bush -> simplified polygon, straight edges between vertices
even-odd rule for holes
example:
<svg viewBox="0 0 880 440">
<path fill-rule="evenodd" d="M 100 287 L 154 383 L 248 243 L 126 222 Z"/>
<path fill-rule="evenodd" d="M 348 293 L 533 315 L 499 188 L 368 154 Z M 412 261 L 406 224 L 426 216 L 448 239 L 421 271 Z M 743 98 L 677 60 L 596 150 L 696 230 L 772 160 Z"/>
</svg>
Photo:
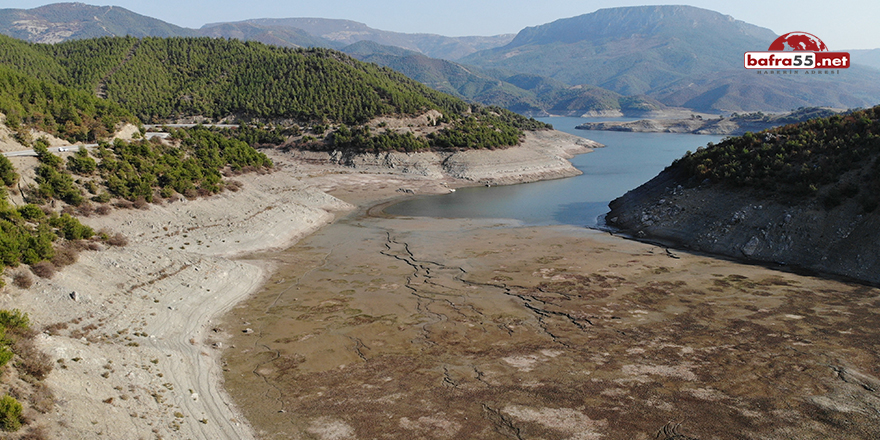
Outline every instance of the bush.
<svg viewBox="0 0 880 440">
<path fill-rule="evenodd" d="M 35 346 L 32 338 L 19 340 L 15 345 L 14 349 L 19 358 L 16 365 L 20 370 L 36 379 L 41 380 L 46 378 L 53 368 L 53 364 L 51 358 L 47 354 L 42 352 Z"/>
<path fill-rule="evenodd" d="M 19 179 L 19 175 L 15 171 L 14 167 L 10 160 L 4 156 L 0 155 L 0 180 L 5 186 L 10 187 L 17 183 Z"/>
<path fill-rule="evenodd" d="M 140 210 L 149 209 L 149 205 L 145 198 L 146 197 L 140 196 L 136 198 L 136 199 L 133 203 L 133 207 Z"/>
<path fill-rule="evenodd" d="M 93 197 L 92 196 L 92 200 L 98 203 L 104 204 L 108 203 L 111 199 L 111 198 L 110 194 L 106 192 L 103 192 Z"/>
<path fill-rule="evenodd" d="M 107 244 L 112 246 L 123 247 L 127 245 L 128 241 L 126 237 L 121 233 L 117 233 L 107 239 Z"/>
<path fill-rule="evenodd" d="M 15 331 L 20 333 L 28 330 L 30 322 L 29 321 L 29 316 L 25 313 L 18 309 L 10 310 L 0 310 L 0 324 L 3 328 Z"/>
<path fill-rule="evenodd" d="M 100 215 L 101 216 L 108 215 L 112 210 L 112 209 L 109 205 L 105 204 L 100 204 L 102 205 L 98 205 L 95 209 L 96 214 Z"/>
<path fill-rule="evenodd" d="M 16 431 L 21 427 L 21 423 L 23 407 L 16 399 L 6 394 L 0 401 L 0 429 L 11 432 Z"/>
<path fill-rule="evenodd" d="M 0 368 L 4 367 L 14 356 L 14 353 L 5 346 L 0 346 Z"/>
<path fill-rule="evenodd" d="M 13 277 L 13 284 L 18 287 L 24 289 L 30 288 L 34 282 L 33 278 L 29 272 L 23 271 L 18 271 Z"/>
<path fill-rule="evenodd" d="M 60 235 L 69 240 L 74 240 L 91 238 L 94 234 L 94 231 L 89 227 L 80 223 L 77 219 L 65 213 L 58 217 L 50 219 L 50 225 L 59 229 Z"/>
<path fill-rule="evenodd" d="M 42 261 L 31 266 L 31 271 L 36 275 L 42 278 L 51 279 L 54 275 L 56 270 L 54 265 L 50 262 L 46 261 Z"/>
<path fill-rule="evenodd" d="M 39 206 L 32 204 L 28 204 L 18 208 L 18 213 L 26 220 L 34 221 L 38 221 L 46 218 L 46 215 Z"/>
<path fill-rule="evenodd" d="M 68 245 L 56 249 L 54 257 L 50 261 L 57 267 L 62 267 L 70 265 L 74 263 L 78 260 L 78 250 L 72 246 Z"/>
</svg>

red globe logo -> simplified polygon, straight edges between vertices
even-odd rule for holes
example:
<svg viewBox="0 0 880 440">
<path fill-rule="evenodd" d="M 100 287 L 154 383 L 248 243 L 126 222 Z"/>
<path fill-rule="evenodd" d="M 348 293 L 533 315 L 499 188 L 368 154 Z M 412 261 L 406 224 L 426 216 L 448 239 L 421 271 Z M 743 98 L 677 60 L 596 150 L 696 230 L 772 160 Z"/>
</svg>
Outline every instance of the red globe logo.
<svg viewBox="0 0 880 440">
<path fill-rule="evenodd" d="M 791 32 L 778 37 L 770 46 L 768 51 L 814 51 L 812 52 L 828 51 L 827 46 L 817 36 L 804 32 Z"/>
</svg>

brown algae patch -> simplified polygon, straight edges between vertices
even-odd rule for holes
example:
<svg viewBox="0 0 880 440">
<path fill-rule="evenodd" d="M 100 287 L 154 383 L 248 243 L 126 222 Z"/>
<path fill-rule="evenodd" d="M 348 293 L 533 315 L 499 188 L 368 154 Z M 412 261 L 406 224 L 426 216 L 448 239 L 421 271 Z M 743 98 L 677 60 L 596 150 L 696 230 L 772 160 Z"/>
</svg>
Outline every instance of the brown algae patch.
<svg viewBox="0 0 880 440">
<path fill-rule="evenodd" d="M 602 233 L 571 227 L 522 228 L 474 220 L 360 218 L 338 221 L 277 256 L 279 270 L 264 292 L 241 304 L 224 319 L 231 347 L 224 353 L 226 388 L 264 438 L 475 438 L 648 439 L 672 430 L 695 439 L 775 438 L 870 438 L 880 436 L 880 361 L 875 345 L 880 338 L 880 290 L 869 287 L 791 274 L 678 252 L 672 258 L 663 248 L 619 239 Z"/>
</svg>

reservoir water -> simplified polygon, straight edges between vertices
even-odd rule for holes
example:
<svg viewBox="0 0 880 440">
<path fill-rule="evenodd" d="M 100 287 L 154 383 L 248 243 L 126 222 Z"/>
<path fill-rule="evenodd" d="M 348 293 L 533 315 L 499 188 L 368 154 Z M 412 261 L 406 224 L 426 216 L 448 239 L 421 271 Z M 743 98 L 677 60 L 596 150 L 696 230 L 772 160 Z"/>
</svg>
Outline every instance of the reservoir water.
<svg viewBox="0 0 880 440">
<path fill-rule="evenodd" d="M 412 198 L 386 208 L 385 212 L 395 215 L 449 218 L 506 218 L 518 220 L 528 225 L 542 225 L 565 224 L 588 226 L 596 226 L 599 217 L 607 213 L 609 202 L 654 177 L 674 160 L 710 142 L 719 142 L 723 136 L 661 133 L 639 133 L 575 130 L 575 126 L 584 122 L 604 121 L 609 119 L 562 117 L 538 118 L 550 124 L 557 130 L 594 140 L 607 146 L 590 153 L 577 156 L 570 161 L 584 174 L 569 178 L 506 186 L 462 188 L 453 193 Z"/>
</svg>

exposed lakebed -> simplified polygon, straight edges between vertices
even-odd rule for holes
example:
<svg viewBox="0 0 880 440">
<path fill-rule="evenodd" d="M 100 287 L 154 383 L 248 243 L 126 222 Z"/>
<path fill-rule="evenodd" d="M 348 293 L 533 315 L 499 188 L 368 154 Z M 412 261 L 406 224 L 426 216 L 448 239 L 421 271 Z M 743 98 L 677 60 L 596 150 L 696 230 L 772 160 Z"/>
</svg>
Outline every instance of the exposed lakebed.
<svg viewBox="0 0 880 440">
<path fill-rule="evenodd" d="M 770 438 L 872 438 L 880 435 L 880 406 L 876 343 L 880 338 L 880 289 L 778 272 L 766 268 L 673 251 L 576 226 L 521 226 L 522 221 L 481 218 L 373 217 L 361 210 L 338 220 L 285 251 L 257 257 L 275 261 L 276 273 L 261 292 L 233 309 L 221 325 L 230 336 L 224 353 L 225 387 L 262 438 L 342 439 L 409 438 L 530 439 L 635 439 L 672 438 L 675 431 L 699 439 Z"/>
</svg>

